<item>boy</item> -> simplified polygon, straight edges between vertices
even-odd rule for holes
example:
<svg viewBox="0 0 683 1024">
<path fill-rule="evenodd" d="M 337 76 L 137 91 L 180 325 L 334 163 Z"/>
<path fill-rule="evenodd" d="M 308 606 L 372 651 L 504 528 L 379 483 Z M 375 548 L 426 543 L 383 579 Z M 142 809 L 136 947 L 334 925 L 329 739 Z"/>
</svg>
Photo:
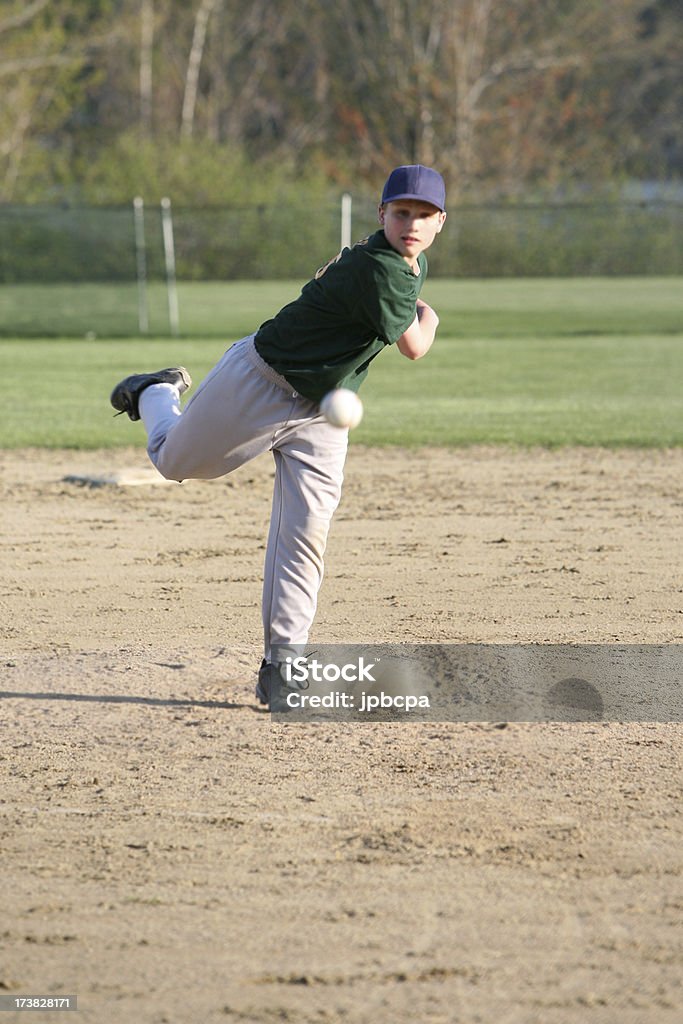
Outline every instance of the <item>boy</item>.
<svg viewBox="0 0 683 1024">
<path fill-rule="evenodd" d="M 134 420 L 142 419 L 148 435 L 148 455 L 163 477 L 174 480 L 215 478 L 227 474 L 258 454 L 272 450 L 276 466 L 272 512 L 265 563 L 262 608 L 265 647 L 255 694 L 261 703 L 270 704 L 271 689 L 280 681 L 277 666 L 271 666 L 271 645 L 305 645 L 315 613 L 323 572 L 323 558 L 330 522 L 340 498 L 349 431 L 330 425 L 319 412 L 319 401 L 336 386 L 357 390 L 377 353 L 394 342 L 402 355 L 414 361 L 427 353 L 434 339 L 439 317 L 419 296 L 428 269 L 424 253 L 441 230 L 446 219 L 444 182 L 439 173 L 420 164 L 396 167 L 386 181 L 378 211 L 381 230 L 332 259 L 302 290 L 301 295 L 251 335 L 231 346 L 181 413 L 180 397 L 192 383 L 183 366 L 127 377 L 112 390 L 111 405 Z"/>
</svg>

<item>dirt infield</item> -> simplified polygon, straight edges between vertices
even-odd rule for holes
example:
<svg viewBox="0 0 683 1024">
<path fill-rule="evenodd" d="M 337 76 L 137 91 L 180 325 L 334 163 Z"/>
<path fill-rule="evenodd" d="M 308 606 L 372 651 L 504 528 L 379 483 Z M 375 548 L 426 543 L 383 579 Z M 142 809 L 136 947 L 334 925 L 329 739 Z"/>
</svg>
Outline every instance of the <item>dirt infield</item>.
<svg viewBox="0 0 683 1024">
<path fill-rule="evenodd" d="M 0 996 L 78 994 L 79 1020 L 91 1024 L 213 1024 L 224 1021 L 308 1024 L 659 1024 L 683 1018 L 681 725 L 597 723 L 543 724 L 274 724 L 253 700 L 254 672 L 260 656 L 260 579 L 270 507 L 271 463 L 264 458 L 225 480 L 178 485 L 92 486 L 70 479 L 145 470 L 144 452 L 4 452 L 0 457 L 0 492 L 3 512 L 0 848 L 2 889 Z M 370 450 L 351 448 L 344 497 L 331 534 L 315 638 L 328 641 L 683 643 L 683 451 Z M 2 1022 L 26 1019 L 9 1011 Z"/>
</svg>

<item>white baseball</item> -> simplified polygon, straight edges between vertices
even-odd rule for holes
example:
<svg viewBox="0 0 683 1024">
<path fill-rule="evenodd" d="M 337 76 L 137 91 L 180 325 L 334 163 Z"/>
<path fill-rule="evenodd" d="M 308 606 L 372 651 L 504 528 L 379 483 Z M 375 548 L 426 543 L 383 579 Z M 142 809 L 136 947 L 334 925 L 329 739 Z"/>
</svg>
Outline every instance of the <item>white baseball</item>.
<svg viewBox="0 0 683 1024">
<path fill-rule="evenodd" d="M 349 389 L 337 388 L 325 394 L 320 404 L 320 410 L 330 424 L 340 428 L 355 428 L 360 422 L 363 415 L 363 405 L 357 394 Z"/>
</svg>

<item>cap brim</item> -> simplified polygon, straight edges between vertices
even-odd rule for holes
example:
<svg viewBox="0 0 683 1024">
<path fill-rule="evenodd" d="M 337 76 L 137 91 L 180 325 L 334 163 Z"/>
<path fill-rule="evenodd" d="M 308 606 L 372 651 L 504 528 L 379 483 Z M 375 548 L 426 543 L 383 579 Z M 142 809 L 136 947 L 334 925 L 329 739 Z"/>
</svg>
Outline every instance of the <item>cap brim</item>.
<svg viewBox="0 0 683 1024">
<path fill-rule="evenodd" d="M 399 193 L 382 199 L 383 204 L 405 199 L 410 199 L 426 203 L 433 206 L 441 212 L 445 212 L 444 206 L 435 202 L 431 199 L 428 199 L 423 196 L 412 193 Z"/>
</svg>

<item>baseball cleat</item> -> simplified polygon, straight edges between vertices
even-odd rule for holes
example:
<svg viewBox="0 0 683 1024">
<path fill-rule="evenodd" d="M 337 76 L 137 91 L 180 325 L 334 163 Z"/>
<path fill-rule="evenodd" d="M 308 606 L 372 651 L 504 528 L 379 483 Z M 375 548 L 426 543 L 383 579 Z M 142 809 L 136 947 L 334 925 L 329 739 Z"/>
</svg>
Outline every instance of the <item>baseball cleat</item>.
<svg viewBox="0 0 683 1024">
<path fill-rule="evenodd" d="M 290 709 L 282 703 L 286 701 L 287 694 L 308 688 L 308 683 L 303 686 L 294 683 L 288 684 L 283 677 L 279 665 L 272 664 L 263 659 L 259 668 L 257 685 L 255 689 L 255 696 L 262 705 L 266 705 L 273 711 L 273 704 L 277 705 L 274 710 L 285 711 Z"/>
<path fill-rule="evenodd" d="M 270 705 L 271 693 L 275 687 L 279 688 L 282 681 L 278 668 L 263 659 L 259 668 L 257 684 L 255 690 L 255 695 L 258 701 L 263 705 Z"/>
<path fill-rule="evenodd" d="M 140 420 L 139 407 L 139 398 L 143 391 L 149 386 L 162 383 L 169 383 L 177 387 L 181 395 L 191 386 L 192 381 L 189 372 L 183 367 L 173 367 L 154 372 L 130 375 L 117 384 L 111 393 L 110 402 L 119 415 L 126 413 L 132 421 Z"/>
</svg>

